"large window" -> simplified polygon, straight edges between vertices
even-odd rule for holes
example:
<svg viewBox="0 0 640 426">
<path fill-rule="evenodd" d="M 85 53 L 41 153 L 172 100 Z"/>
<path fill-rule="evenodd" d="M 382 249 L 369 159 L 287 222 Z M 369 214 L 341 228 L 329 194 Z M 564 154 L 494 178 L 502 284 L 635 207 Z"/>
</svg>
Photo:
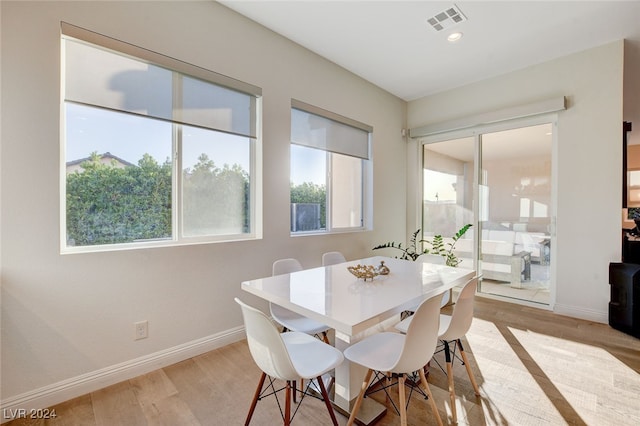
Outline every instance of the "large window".
<svg viewBox="0 0 640 426">
<path fill-rule="evenodd" d="M 366 226 L 365 219 L 369 169 L 369 142 L 371 127 L 298 101 L 292 101 L 291 120 L 291 233 L 325 232 L 361 229 Z"/>
<path fill-rule="evenodd" d="M 125 247 L 214 241 L 255 237 L 259 235 L 256 217 L 256 160 L 260 89 L 215 73 L 63 23 L 63 164 L 62 251 Z"/>
</svg>

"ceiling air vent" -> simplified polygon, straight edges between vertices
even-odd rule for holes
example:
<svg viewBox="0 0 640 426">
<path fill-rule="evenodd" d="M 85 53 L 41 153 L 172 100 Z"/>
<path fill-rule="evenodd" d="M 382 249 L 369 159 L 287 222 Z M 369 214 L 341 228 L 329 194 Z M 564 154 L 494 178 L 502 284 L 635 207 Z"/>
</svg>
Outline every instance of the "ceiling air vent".
<svg viewBox="0 0 640 426">
<path fill-rule="evenodd" d="M 427 21 L 436 31 L 440 31 L 451 27 L 466 20 L 466 18 L 457 6 L 454 5 L 444 11 L 439 13 L 434 16 L 427 19 Z"/>
</svg>

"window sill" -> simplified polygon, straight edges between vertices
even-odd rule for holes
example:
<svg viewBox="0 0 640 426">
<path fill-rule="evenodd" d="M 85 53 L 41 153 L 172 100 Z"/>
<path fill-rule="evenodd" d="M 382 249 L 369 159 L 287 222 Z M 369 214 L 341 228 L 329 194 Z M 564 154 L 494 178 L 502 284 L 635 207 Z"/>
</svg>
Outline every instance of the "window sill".
<svg viewBox="0 0 640 426">
<path fill-rule="evenodd" d="M 245 241 L 261 240 L 263 236 L 259 236 L 252 234 L 235 236 L 222 236 L 214 238 L 209 237 L 205 238 L 186 238 L 180 241 L 170 240 L 160 240 L 107 245 L 61 247 L 60 255 L 75 254 L 105 252 L 151 249 L 173 247 L 212 244 L 227 243 Z"/>
</svg>

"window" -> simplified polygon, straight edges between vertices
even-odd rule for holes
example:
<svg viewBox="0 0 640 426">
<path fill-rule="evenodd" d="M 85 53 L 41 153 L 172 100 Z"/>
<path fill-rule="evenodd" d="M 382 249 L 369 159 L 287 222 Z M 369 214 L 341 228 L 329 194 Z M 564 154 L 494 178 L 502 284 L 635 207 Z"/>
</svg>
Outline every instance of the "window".
<svg viewBox="0 0 640 426">
<path fill-rule="evenodd" d="M 260 232 L 256 218 L 257 190 L 256 161 L 260 89 L 255 87 L 177 60 L 63 23 L 63 157 L 62 250 L 67 251 L 140 246 L 178 244 L 258 237 Z"/>
<path fill-rule="evenodd" d="M 365 214 L 367 203 L 368 179 L 370 166 L 369 155 L 369 136 L 372 131 L 371 127 L 298 101 L 292 101 L 291 120 L 291 233 L 326 232 L 360 229 L 366 227 Z"/>
</svg>

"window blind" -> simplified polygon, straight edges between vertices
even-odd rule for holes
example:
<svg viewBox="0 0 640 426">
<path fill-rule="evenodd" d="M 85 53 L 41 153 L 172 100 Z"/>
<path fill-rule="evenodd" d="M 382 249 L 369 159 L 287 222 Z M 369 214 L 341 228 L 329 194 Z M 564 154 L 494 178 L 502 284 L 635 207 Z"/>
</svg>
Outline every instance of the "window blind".
<svg viewBox="0 0 640 426">
<path fill-rule="evenodd" d="M 234 134 L 256 138 L 256 121 L 252 115 L 255 110 L 256 96 L 260 95 L 260 89 L 180 61 L 85 30 L 67 24 L 63 26 L 65 57 L 65 101 L 100 107 Z M 116 53 L 109 49 L 110 45 L 125 47 L 143 60 Z M 178 67 L 179 72 L 168 69 L 169 65 Z M 98 45 L 101 49 L 87 45 L 84 41 Z M 239 87 L 221 86 L 218 81 Z"/>
<path fill-rule="evenodd" d="M 369 159 L 369 135 L 372 130 L 371 127 L 357 122 L 300 102 L 293 101 L 291 119 L 291 142 L 295 144 L 365 159 Z"/>
</svg>

